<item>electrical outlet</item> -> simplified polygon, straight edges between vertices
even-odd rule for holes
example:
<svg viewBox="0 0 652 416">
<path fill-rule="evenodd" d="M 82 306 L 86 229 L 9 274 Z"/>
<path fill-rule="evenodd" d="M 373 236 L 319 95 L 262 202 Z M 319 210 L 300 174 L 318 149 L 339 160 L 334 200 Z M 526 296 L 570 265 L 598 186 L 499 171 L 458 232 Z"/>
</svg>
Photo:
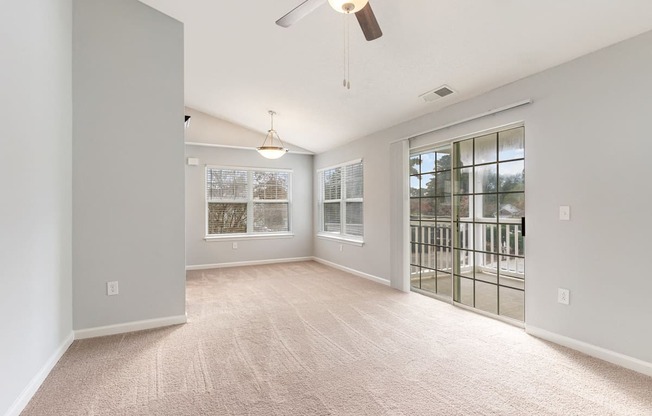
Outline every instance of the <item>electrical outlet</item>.
<svg viewBox="0 0 652 416">
<path fill-rule="evenodd" d="M 118 281 L 114 281 L 110 282 L 107 282 L 107 295 L 110 296 L 117 295 L 119 294 L 119 290 Z"/>
<path fill-rule="evenodd" d="M 558 288 L 558 303 L 566 305 L 569 305 L 570 297 L 570 292 L 568 289 Z"/>
<path fill-rule="evenodd" d="M 237 242 L 233 242 L 232 245 L 232 249 L 238 249 L 238 244 Z"/>
</svg>

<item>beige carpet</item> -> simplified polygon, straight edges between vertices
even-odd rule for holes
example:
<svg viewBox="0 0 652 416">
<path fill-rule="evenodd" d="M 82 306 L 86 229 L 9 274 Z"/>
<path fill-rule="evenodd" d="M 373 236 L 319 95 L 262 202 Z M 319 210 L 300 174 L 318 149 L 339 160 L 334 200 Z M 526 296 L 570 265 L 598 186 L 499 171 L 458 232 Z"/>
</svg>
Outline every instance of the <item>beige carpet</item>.
<svg viewBox="0 0 652 416">
<path fill-rule="evenodd" d="M 27 415 L 487 415 L 652 415 L 652 379 L 526 335 L 522 330 L 414 293 L 408 295 L 312 262 L 188 272 L 188 325 L 74 342 L 22 414 Z"/>
</svg>

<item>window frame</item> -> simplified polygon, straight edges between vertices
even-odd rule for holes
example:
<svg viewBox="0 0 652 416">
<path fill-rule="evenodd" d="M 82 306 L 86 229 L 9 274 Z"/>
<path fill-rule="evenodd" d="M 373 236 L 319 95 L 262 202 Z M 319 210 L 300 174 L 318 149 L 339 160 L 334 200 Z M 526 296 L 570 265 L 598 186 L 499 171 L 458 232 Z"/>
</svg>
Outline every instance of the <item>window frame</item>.
<svg viewBox="0 0 652 416">
<path fill-rule="evenodd" d="M 250 167 L 218 165 L 205 165 L 204 174 L 204 241 L 217 241 L 253 239 L 292 238 L 294 235 L 293 231 L 292 198 L 293 169 L 280 168 Z M 208 202 L 241 203 L 245 203 L 247 207 L 247 218 L 246 233 L 209 234 L 209 226 L 208 221 L 209 213 Z M 208 186 L 207 179 L 209 170 L 220 170 L 243 171 L 247 173 L 247 199 L 222 200 L 213 200 L 209 201 L 208 194 Z M 288 231 L 262 232 L 255 232 L 253 223 L 254 219 L 254 204 L 261 203 L 287 203 L 288 207 Z M 253 176 L 255 172 L 274 173 L 288 173 L 288 179 L 287 200 L 266 200 L 254 199 L 253 194 Z"/>
<path fill-rule="evenodd" d="M 339 164 L 317 169 L 318 192 L 318 219 L 319 223 L 318 227 L 317 237 L 322 239 L 335 240 L 344 243 L 360 246 L 364 246 L 364 206 L 364 166 L 363 159 L 360 158 L 341 163 Z M 346 198 L 346 168 L 360 163 L 362 170 L 362 198 Z M 358 202 L 362 204 L 362 235 L 354 235 L 346 233 L 346 206 L 347 202 Z M 340 199 L 324 199 L 324 172 L 330 170 L 340 168 Z M 326 202 L 336 203 L 340 203 L 340 232 L 324 231 L 324 206 Z"/>
</svg>

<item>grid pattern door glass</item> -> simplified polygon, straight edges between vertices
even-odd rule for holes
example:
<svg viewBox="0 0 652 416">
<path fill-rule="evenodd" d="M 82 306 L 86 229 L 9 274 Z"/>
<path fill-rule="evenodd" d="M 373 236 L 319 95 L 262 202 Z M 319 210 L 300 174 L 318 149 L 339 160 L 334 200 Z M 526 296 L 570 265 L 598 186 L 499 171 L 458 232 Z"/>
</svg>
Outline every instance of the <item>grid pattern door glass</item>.
<svg viewBox="0 0 652 416">
<path fill-rule="evenodd" d="M 452 282 L 453 260 L 452 256 L 451 199 L 452 188 L 451 181 L 451 147 L 447 146 L 434 150 L 412 155 L 410 159 L 410 186 L 411 262 L 410 271 L 411 287 L 450 298 L 452 294 Z"/>
<path fill-rule="evenodd" d="M 525 214 L 524 127 L 519 127 L 453 143 L 453 224 L 454 230 L 453 243 L 454 301 L 493 314 L 505 316 L 520 321 L 524 321 L 524 242 L 522 224 Z"/>
</svg>

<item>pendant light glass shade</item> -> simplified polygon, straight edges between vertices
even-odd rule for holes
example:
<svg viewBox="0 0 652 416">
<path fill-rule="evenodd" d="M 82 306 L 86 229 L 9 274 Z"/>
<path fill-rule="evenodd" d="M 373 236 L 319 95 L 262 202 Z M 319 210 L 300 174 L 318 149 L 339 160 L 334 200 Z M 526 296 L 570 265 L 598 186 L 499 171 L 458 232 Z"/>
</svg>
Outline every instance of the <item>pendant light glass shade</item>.
<svg viewBox="0 0 652 416">
<path fill-rule="evenodd" d="M 341 13 L 356 13 L 367 5 L 368 0 L 328 0 L 331 7 L 335 10 Z"/>
<path fill-rule="evenodd" d="M 277 147 L 259 147 L 261 148 L 257 148 L 257 151 L 264 157 L 268 159 L 277 159 L 281 157 L 285 154 L 286 154 L 288 150 L 286 149 L 281 148 Z"/>
<path fill-rule="evenodd" d="M 270 159 L 277 159 L 281 157 L 289 151 L 284 145 L 278 134 L 273 127 L 273 117 L 276 113 L 270 110 L 269 113 L 271 117 L 271 127 L 267 134 L 263 143 L 257 150 L 263 157 Z"/>
</svg>

